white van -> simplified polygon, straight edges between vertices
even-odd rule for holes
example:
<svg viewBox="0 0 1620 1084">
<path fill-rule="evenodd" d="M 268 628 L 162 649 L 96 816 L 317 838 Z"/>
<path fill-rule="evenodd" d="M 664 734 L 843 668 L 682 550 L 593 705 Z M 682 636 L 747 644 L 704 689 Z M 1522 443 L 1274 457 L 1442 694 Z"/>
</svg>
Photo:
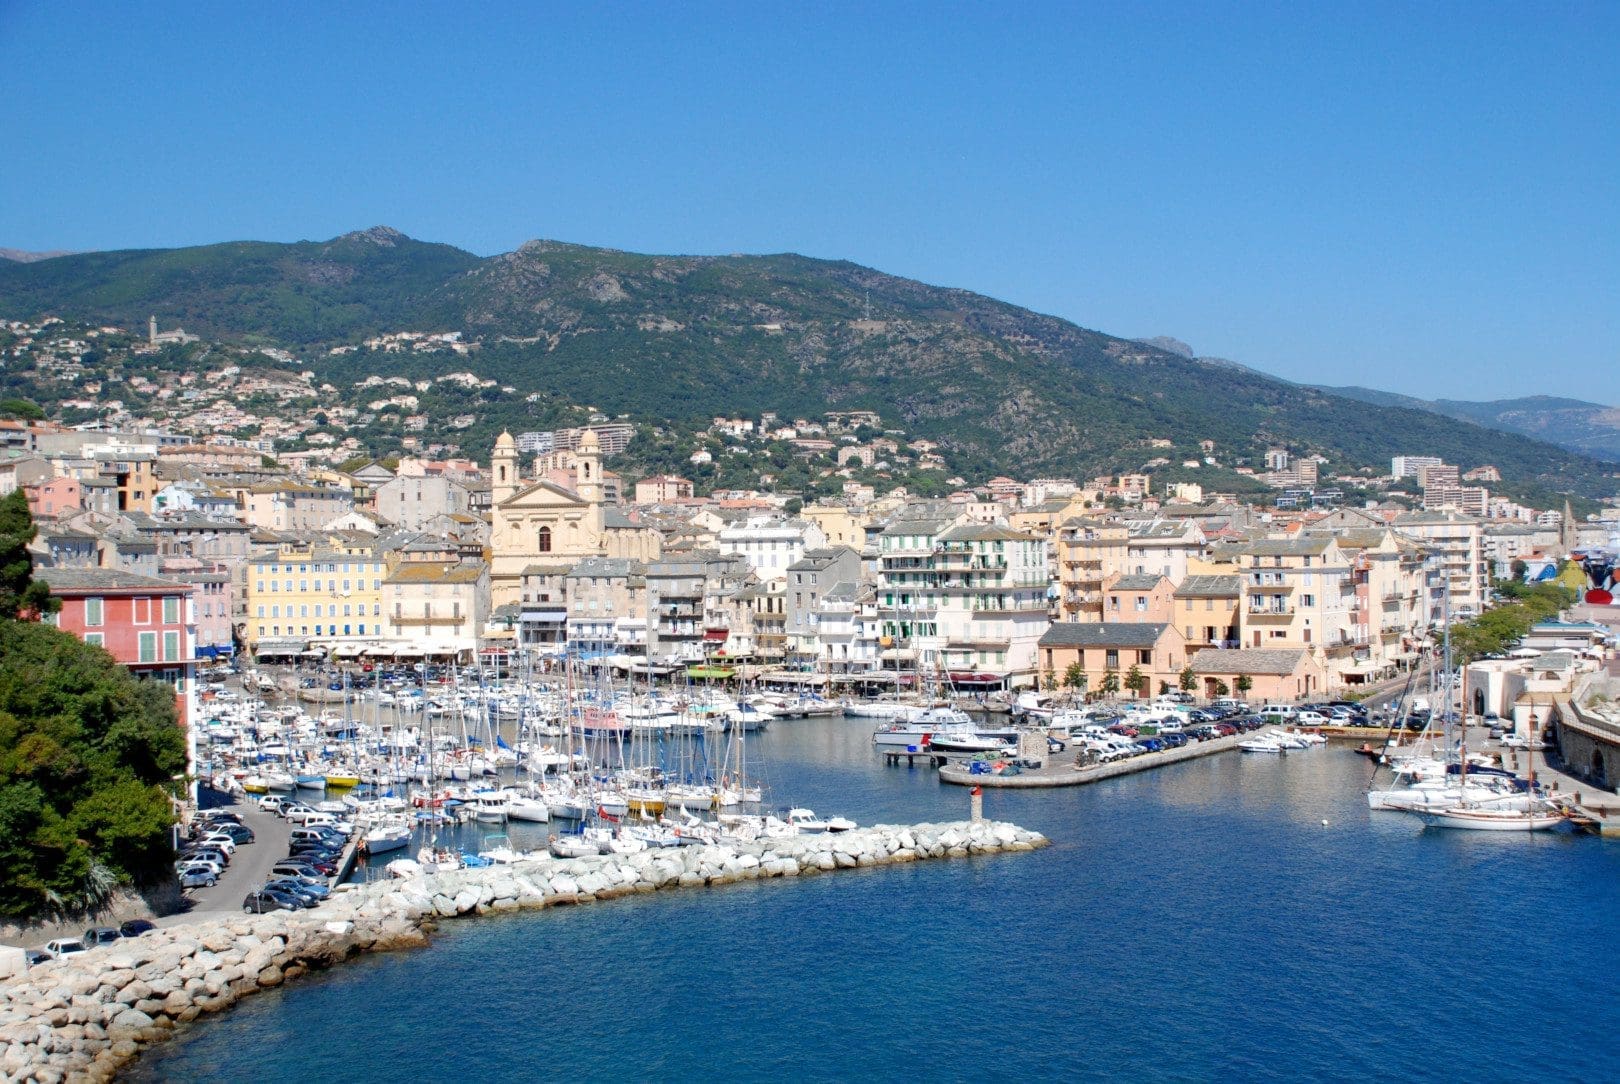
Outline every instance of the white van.
<svg viewBox="0 0 1620 1084">
<path fill-rule="evenodd" d="M 1260 709 L 1259 713 L 1262 717 L 1271 718 L 1279 718 L 1285 721 L 1293 721 L 1299 709 L 1292 705 L 1277 705 L 1267 704 Z"/>
</svg>

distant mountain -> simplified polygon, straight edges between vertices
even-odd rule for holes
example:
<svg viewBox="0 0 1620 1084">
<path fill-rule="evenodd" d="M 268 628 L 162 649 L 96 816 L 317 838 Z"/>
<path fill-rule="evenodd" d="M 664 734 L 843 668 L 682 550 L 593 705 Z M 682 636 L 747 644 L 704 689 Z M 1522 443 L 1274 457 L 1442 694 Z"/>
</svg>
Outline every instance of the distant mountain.
<svg viewBox="0 0 1620 1084">
<path fill-rule="evenodd" d="M 51 313 L 140 328 L 149 315 L 205 336 L 293 348 L 319 377 L 339 385 L 374 374 L 429 378 L 444 373 L 444 355 L 358 351 L 331 356 L 327 348 L 386 331 L 456 332 L 481 346 L 453 364 L 525 393 L 551 393 L 606 413 L 698 431 L 716 414 L 770 411 L 811 418 L 829 410 L 873 409 L 912 437 L 936 440 L 959 473 L 1077 474 L 1138 469 L 1158 458 L 1163 477 L 1184 477 L 1217 489 L 1257 488 L 1257 482 L 1228 468 L 1258 462 L 1270 444 L 1325 457 L 1333 469 L 1386 471 L 1392 454 L 1436 454 L 1466 468 L 1491 462 L 1524 491 L 1612 494 L 1611 468 L 1545 444 L 1423 411 L 1369 405 L 1238 367 L 1087 329 L 964 290 L 926 285 L 849 263 L 797 256 L 653 256 L 540 240 L 487 259 L 380 227 L 321 242 L 237 242 L 193 248 L 80 254 L 30 264 L 0 263 L 0 317 L 25 318 Z M 1213 440 L 1221 467 L 1182 468 Z M 492 388 L 488 411 L 509 409 Z"/>
<path fill-rule="evenodd" d="M 1169 353 L 1175 354 L 1192 360 L 1196 355 L 1192 347 L 1183 341 L 1169 336 L 1155 336 L 1147 338 L 1141 338 L 1134 340 L 1157 348 Z"/>
<path fill-rule="evenodd" d="M 1359 387 L 1325 387 L 1318 390 L 1368 403 L 1424 410 L 1498 430 L 1521 434 L 1604 460 L 1620 463 L 1620 408 L 1549 395 L 1480 402 L 1445 399 L 1430 401 Z"/>
<path fill-rule="evenodd" d="M 20 263 L 30 263 L 72 254 L 66 250 L 58 251 L 34 252 L 8 248 L 0 248 L 0 260 L 7 260 Z"/>
</svg>

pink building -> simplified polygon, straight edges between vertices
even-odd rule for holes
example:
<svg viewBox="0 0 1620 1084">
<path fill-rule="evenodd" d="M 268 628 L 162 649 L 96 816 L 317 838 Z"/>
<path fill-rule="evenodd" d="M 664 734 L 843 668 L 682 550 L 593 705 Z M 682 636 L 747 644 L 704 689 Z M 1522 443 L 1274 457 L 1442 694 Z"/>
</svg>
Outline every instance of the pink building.
<svg viewBox="0 0 1620 1084">
<path fill-rule="evenodd" d="M 192 711 L 196 662 L 194 639 L 193 588 L 187 584 L 105 568 L 48 568 L 36 570 L 36 578 L 45 581 L 63 606 L 52 618 L 56 626 L 88 643 L 101 646 L 139 678 L 163 681 L 174 688 L 181 727 L 187 727 Z"/>
<path fill-rule="evenodd" d="M 31 514 L 36 519 L 44 518 L 55 519 L 80 511 L 82 507 L 82 485 L 78 479 L 69 477 L 57 477 L 26 488 Z"/>
</svg>

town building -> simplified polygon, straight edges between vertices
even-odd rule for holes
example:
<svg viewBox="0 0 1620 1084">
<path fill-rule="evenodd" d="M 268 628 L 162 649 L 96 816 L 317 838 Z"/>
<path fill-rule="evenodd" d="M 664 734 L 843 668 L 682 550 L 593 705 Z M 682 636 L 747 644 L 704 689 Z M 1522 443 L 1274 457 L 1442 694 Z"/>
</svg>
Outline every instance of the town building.
<svg viewBox="0 0 1620 1084">
<path fill-rule="evenodd" d="M 594 431 L 586 430 L 575 451 L 574 484 L 571 488 L 550 480 L 526 481 L 520 475 L 517 445 L 509 433 L 501 433 L 492 458 L 490 544 L 492 605 L 497 607 L 521 600 L 524 570 L 534 564 L 601 556 L 651 563 L 662 549 L 662 534 L 609 505 L 602 492 L 601 453 Z"/>
</svg>

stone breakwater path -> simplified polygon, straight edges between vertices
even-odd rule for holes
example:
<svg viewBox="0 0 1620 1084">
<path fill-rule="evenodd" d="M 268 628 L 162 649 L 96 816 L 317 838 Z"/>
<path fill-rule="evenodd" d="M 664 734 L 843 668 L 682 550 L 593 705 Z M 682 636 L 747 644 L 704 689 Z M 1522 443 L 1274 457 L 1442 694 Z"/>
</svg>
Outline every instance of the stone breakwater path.
<svg viewBox="0 0 1620 1084">
<path fill-rule="evenodd" d="M 376 882 L 339 893 L 312 910 L 213 919 L 159 929 L 145 935 L 37 966 L 0 986 L 0 1081 L 109 1080 L 145 1046 L 169 1037 L 177 1026 L 228 1007 L 242 997 L 364 952 L 425 945 L 430 924 L 439 919 L 597 901 L 679 887 L 699 887 L 921 860 L 1034 849 L 1047 845 L 1045 837 L 1004 822 L 979 821 L 905 826 L 879 826 L 826 835 L 804 835 L 561 860 L 548 855 L 526 857 L 514 863 Z"/>
</svg>

